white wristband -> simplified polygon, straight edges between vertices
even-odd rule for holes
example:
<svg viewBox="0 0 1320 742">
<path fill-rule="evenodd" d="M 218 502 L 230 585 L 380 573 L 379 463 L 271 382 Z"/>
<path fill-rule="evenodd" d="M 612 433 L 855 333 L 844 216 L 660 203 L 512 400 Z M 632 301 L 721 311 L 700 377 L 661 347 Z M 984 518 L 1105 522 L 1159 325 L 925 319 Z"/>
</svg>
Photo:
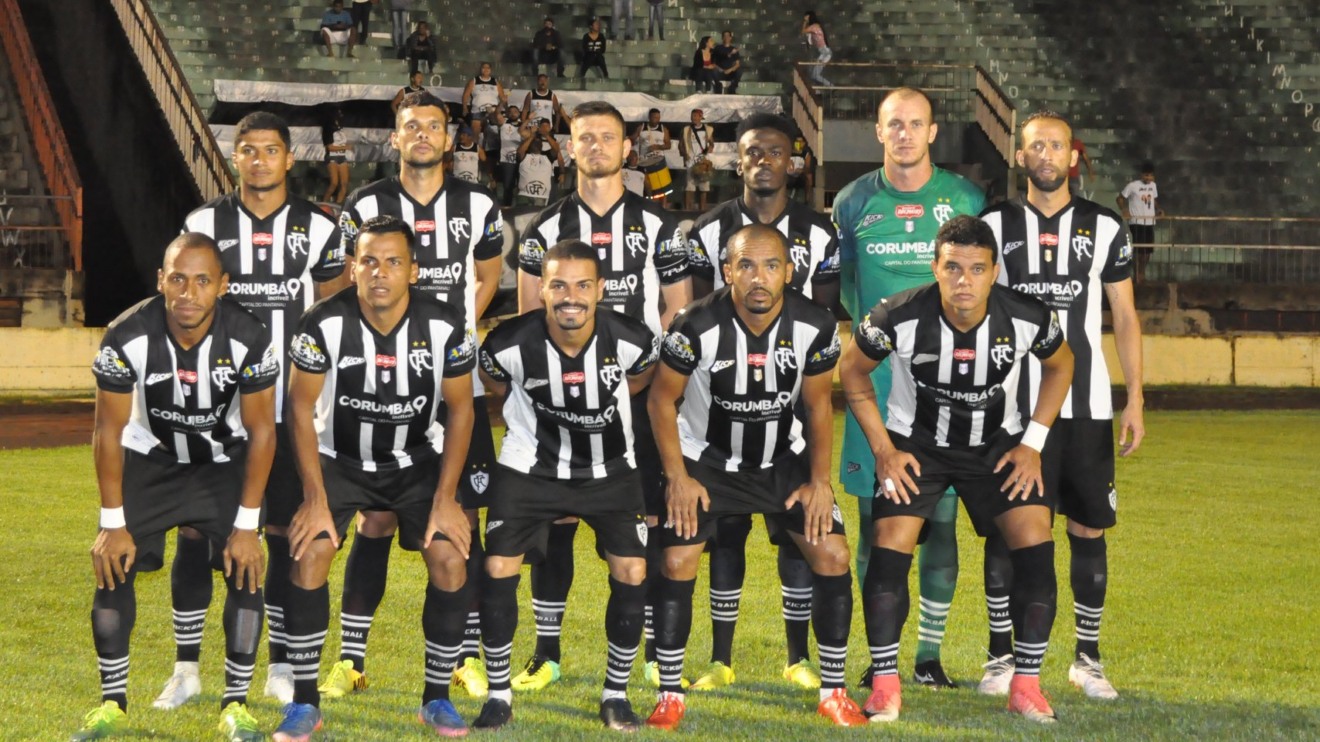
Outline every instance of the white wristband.
<svg viewBox="0 0 1320 742">
<path fill-rule="evenodd" d="M 102 529 L 114 529 L 126 527 L 126 522 L 124 514 L 124 508 L 122 506 L 113 508 L 101 508 L 99 524 Z"/>
<path fill-rule="evenodd" d="M 234 528 L 238 530 L 255 530 L 259 527 L 260 519 L 260 508 L 250 508 L 239 506 L 237 514 L 234 523 Z"/>
<path fill-rule="evenodd" d="M 1036 421 L 1032 420 L 1029 424 L 1020 442 L 1021 444 L 1040 452 L 1045 444 L 1050 428 Z"/>
</svg>

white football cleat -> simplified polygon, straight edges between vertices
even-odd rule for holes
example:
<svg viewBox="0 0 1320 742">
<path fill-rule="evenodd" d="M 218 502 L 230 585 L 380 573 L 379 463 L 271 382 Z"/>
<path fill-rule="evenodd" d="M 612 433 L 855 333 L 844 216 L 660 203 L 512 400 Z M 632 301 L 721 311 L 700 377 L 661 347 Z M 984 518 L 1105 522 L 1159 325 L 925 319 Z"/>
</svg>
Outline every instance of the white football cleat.
<svg viewBox="0 0 1320 742">
<path fill-rule="evenodd" d="M 985 672 L 982 679 L 978 685 L 977 692 L 984 695 L 1005 696 L 1009 694 L 1010 684 L 1015 671 L 1015 660 L 1013 654 L 1007 654 L 999 657 L 993 657 L 983 665 Z"/>
<path fill-rule="evenodd" d="M 271 663 L 268 668 L 268 674 L 264 689 L 265 696 L 276 698 L 282 705 L 293 702 L 294 690 L 294 681 L 292 665 L 288 663 Z"/>
<path fill-rule="evenodd" d="M 1113 700 L 1118 697 L 1118 693 L 1104 675 L 1102 664 L 1081 653 L 1075 663 L 1070 667 L 1068 676 L 1073 685 L 1081 689 L 1087 697 L 1102 700 Z"/>
<path fill-rule="evenodd" d="M 161 693 L 152 703 L 153 708 L 164 710 L 172 710 L 182 705 L 192 698 L 200 694 L 201 690 L 198 663 L 192 662 L 176 662 L 173 675 L 168 679 Z"/>
</svg>

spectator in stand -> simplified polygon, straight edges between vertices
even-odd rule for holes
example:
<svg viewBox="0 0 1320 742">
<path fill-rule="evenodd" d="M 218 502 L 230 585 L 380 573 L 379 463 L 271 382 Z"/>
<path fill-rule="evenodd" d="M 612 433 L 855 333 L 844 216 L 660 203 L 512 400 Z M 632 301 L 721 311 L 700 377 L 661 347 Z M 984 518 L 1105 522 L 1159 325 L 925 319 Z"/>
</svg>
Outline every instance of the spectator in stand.
<svg viewBox="0 0 1320 742">
<path fill-rule="evenodd" d="M 634 37 L 634 20 L 632 4 L 632 0 L 613 0 L 613 15 L 611 21 L 611 40 L 624 40 L 631 41 Z"/>
<path fill-rule="evenodd" d="M 564 176 L 562 171 L 564 163 L 560 147 L 551 132 L 549 119 L 542 119 L 537 122 L 536 128 L 527 134 L 518 151 L 519 161 L 519 200 L 527 204 L 537 206 L 546 206 L 553 192 L 553 181 L 557 170 L 559 183 L 563 185 Z"/>
<path fill-rule="evenodd" d="M 734 45 L 733 33 L 729 30 L 725 30 L 722 34 L 722 43 L 714 47 L 713 54 L 715 63 L 720 71 L 720 80 L 723 85 L 723 92 L 727 94 L 736 94 L 739 83 L 743 73 L 739 48 Z"/>
<path fill-rule="evenodd" d="M 345 57 L 354 58 L 353 49 L 358 42 L 358 38 L 354 28 L 352 15 L 344 9 L 343 0 L 334 0 L 329 10 L 323 15 L 320 26 L 320 31 L 327 57 L 334 57 L 332 45 L 346 46 Z"/>
<path fill-rule="evenodd" d="M 497 180 L 501 189 L 502 206 L 509 207 L 513 205 L 518 183 L 518 151 L 523 140 L 531 135 L 537 125 L 529 119 L 524 125 L 522 121 L 522 113 L 519 107 L 510 105 L 506 110 L 496 109 L 495 120 L 498 125 L 500 147 L 498 161 L 496 166 Z M 525 138 L 523 133 L 524 129 L 528 133 Z"/>
<path fill-rule="evenodd" d="M 1086 169 L 1086 176 L 1094 180 L 1092 162 L 1087 154 L 1085 145 L 1079 137 L 1073 136 L 1072 149 L 1078 153 L 1077 159 L 1069 169 L 1069 186 L 1071 194 L 1079 196 L 1085 196 L 1085 181 L 1081 175 L 1081 166 L 1084 165 Z"/>
<path fill-rule="evenodd" d="M 649 196 L 646 175 L 640 168 L 638 155 L 636 149 L 630 149 L 622 173 L 625 189 L 641 196 Z"/>
<path fill-rule="evenodd" d="M 704 124 L 704 112 L 700 109 L 694 109 L 691 114 L 691 125 L 685 127 L 680 146 L 688 168 L 684 205 L 685 210 L 693 211 L 694 193 L 700 192 L 699 206 L 701 213 L 707 211 L 707 202 L 713 174 L 713 164 L 708 156 L 713 147 L 712 129 Z"/>
<path fill-rule="evenodd" d="M 329 183 L 321 201 L 329 203 L 342 204 L 349 190 L 350 174 L 349 162 L 352 154 L 352 148 L 342 124 L 342 110 L 337 106 L 333 106 L 322 129 L 322 137 L 326 152 L 325 159 L 329 176 Z"/>
<path fill-rule="evenodd" d="M 372 7 L 380 2 L 377 0 L 353 0 L 351 11 L 352 23 L 360 43 L 366 43 L 369 38 L 369 24 Z"/>
<path fill-rule="evenodd" d="M 804 202 L 811 206 L 814 193 L 814 177 L 815 165 L 814 156 L 804 137 L 800 134 L 794 139 L 788 172 L 789 177 L 788 188 L 795 196 L 798 191 L 804 192 Z"/>
<path fill-rule="evenodd" d="M 508 95 L 502 84 L 493 74 L 490 62 L 481 62 L 477 76 L 469 80 L 462 95 L 462 113 L 464 118 L 474 121 L 484 118 L 485 113 L 497 107 L 507 106 Z"/>
<path fill-rule="evenodd" d="M 558 131 L 560 123 L 567 117 L 555 93 L 550 89 L 548 75 L 543 73 L 538 75 L 536 88 L 528 93 L 525 97 L 522 111 L 525 118 L 529 120 L 548 118 L 552 120 L 552 131 Z"/>
<path fill-rule="evenodd" d="M 404 58 L 404 49 L 409 32 L 410 24 L 410 18 L 409 13 L 414 9 L 416 0 L 390 0 L 390 11 L 392 27 L 392 41 L 399 59 Z"/>
<path fill-rule="evenodd" d="M 398 110 L 405 95 L 415 92 L 424 92 L 425 88 L 422 83 L 423 79 L 423 74 L 419 71 L 412 71 L 409 76 L 409 84 L 399 90 L 390 105 L 392 112 L 397 115 Z"/>
<path fill-rule="evenodd" d="M 722 89 L 721 81 L 723 76 L 722 71 L 715 63 L 713 38 L 709 36 L 702 36 L 697 49 L 694 53 L 691 76 L 695 83 L 697 93 L 709 92 L 720 93 Z"/>
<path fill-rule="evenodd" d="M 648 40 L 653 39 L 657 30 L 659 35 L 659 40 L 664 41 L 664 4 L 665 0 L 647 0 L 648 4 L 648 32 L 647 36 Z"/>
<path fill-rule="evenodd" d="M 435 39 L 431 34 L 429 24 L 423 20 L 417 24 L 417 30 L 411 34 L 405 43 L 405 56 L 408 61 L 410 74 L 418 72 L 421 68 L 421 63 L 425 61 L 427 74 L 433 71 L 437 55 Z"/>
<path fill-rule="evenodd" d="M 1140 282 L 1144 280 L 1146 267 L 1153 253 L 1156 217 L 1163 216 L 1164 212 L 1158 206 L 1158 190 L 1155 180 L 1155 169 L 1152 162 L 1147 161 L 1142 164 L 1139 178 L 1126 185 L 1116 200 L 1124 219 L 1128 222 L 1132 243 L 1135 249 L 1136 281 Z"/>
<path fill-rule="evenodd" d="M 555 28 L 555 23 L 552 17 L 546 17 L 543 22 L 543 27 L 535 35 L 532 43 L 534 63 L 539 74 L 541 65 L 554 65 L 558 77 L 564 77 L 565 67 L 562 56 L 562 40 L 560 34 Z"/>
<path fill-rule="evenodd" d="M 578 78 L 585 78 L 588 69 L 595 67 L 599 69 L 603 78 L 609 79 L 605 59 L 607 44 L 606 38 L 601 32 L 600 21 L 598 17 L 593 17 L 590 23 L 589 30 L 582 38 L 582 60 L 578 74 Z"/>
<path fill-rule="evenodd" d="M 815 64 L 808 67 L 810 79 L 817 84 L 826 87 L 834 85 L 823 74 L 824 64 L 829 62 L 832 58 L 832 52 L 828 45 L 828 38 L 822 24 L 814 11 L 809 11 L 804 15 L 801 32 L 805 35 L 805 43 L 811 47 L 816 56 Z"/>
<path fill-rule="evenodd" d="M 631 138 L 633 145 L 632 150 L 639 152 L 639 158 L 645 158 L 654 153 L 662 154 L 671 148 L 671 136 L 668 128 L 661 123 L 661 111 L 655 107 L 648 111 L 648 121 L 641 123 L 634 132 Z"/>
</svg>

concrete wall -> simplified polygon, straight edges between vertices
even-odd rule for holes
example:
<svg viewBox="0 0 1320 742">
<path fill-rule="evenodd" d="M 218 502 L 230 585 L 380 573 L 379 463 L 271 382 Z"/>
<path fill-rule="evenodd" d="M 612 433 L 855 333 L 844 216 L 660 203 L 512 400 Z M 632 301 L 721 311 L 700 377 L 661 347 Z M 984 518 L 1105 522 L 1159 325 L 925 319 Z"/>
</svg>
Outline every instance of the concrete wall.
<svg viewBox="0 0 1320 742">
<path fill-rule="evenodd" d="M 1152 385 L 1215 385 L 1320 387 L 1320 337 L 1259 335 L 1205 338 L 1149 335 L 1144 337 L 1145 384 Z M 62 328 L 56 329 L 0 328 L 0 395 L 94 392 L 94 382 L 89 368 L 105 330 L 97 328 Z M 1105 352 L 1114 382 L 1121 383 L 1122 375 L 1111 337 L 1106 335 Z"/>
</svg>

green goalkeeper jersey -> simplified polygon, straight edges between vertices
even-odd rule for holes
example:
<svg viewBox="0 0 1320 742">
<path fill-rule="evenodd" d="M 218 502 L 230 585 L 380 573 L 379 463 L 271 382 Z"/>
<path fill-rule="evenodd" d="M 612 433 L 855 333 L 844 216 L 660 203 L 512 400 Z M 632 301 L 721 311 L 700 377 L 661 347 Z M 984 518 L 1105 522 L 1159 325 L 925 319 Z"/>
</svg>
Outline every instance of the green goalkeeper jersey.
<svg viewBox="0 0 1320 742">
<path fill-rule="evenodd" d="M 935 167 L 931 179 L 918 191 L 903 192 L 893 189 L 880 168 L 848 184 L 834 200 L 833 219 L 838 230 L 842 280 L 840 300 L 853 318 L 862 316 L 884 297 L 933 281 L 930 264 L 934 257 L 934 240 L 939 227 L 958 214 L 978 215 L 985 207 L 984 194 L 972 183 L 960 175 Z M 864 436 L 849 410 L 846 420 L 840 478 L 846 491 L 856 496 L 873 496 L 874 460 Z M 883 415 L 886 411 L 891 378 L 890 365 L 887 360 L 871 375 Z"/>
</svg>

